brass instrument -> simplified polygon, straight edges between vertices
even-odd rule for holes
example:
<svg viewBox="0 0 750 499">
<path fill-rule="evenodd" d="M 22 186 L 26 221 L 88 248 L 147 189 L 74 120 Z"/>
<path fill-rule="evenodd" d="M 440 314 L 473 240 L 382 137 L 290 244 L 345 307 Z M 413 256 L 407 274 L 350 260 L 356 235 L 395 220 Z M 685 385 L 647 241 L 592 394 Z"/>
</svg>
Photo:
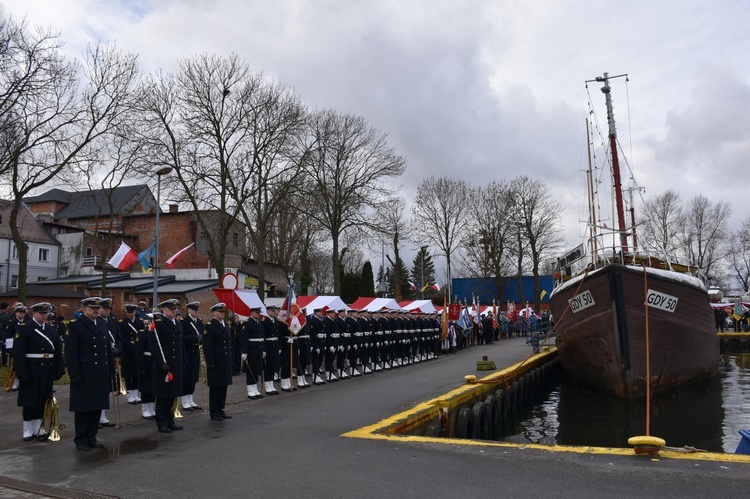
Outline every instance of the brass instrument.
<svg viewBox="0 0 750 499">
<path fill-rule="evenodd" d="M 120 390 L 117 385 L 119 380 L 121 384 L 121 378 L 119 375 L 119 365 L 116 361 L 116 370 L 115 377 L 111 377 L 111 389 L 110 394 L 112 401 L 112 408 L 114 412 L 115 425 L 116 429 L 121 429 L 121 416 L 119 398 L 120 394 Z"/>
<path fill-rule="evenodd" d="M 202 343 L 199 347 L 199 356 L 200 360 L 199 375 L 199 381 L 201 388 L 202 402 L 203 412 L 208 413 L 209 409 L 209 405 L 207 395 L 207 366 L 203 352 Z"/>
<path fill-rule="evenodd" d="M 175 398 L 175 400 L 173 404 L 172 411 L 173 417 L 174 419 L 183 418 L 183 415 L 181 414 L 179 406 L 180 406 L 179 402 L 179 398 Z"/>
<path fill-rule="evenodd" d="M 48 436 L 47 440 L 53 441 L 55 442 L 61 440 L 59 430 L 64 429 L 64 425 L 59 424 L 59 405 L 55 397 L 52 397 L 45 402 L 43 417 L 37 437 L 43 430 Z"/>
<path fill-rule="evenodd" d="M 6 380 L 4 384 L 5 391 L 8 392 L 12 391 L 13 384 L 16 378 L 16 373 L 14 367 L 13 361 L 13 357 L 11 355 L 8 365 L 8 371 Z"/>
<path fill-rule="evenodd" d="M 124 380 L 122 376 L 121 367 L 121 362 L 119 357 L 115 359 L 115 366 L 117 374 L 117 380 L 119 387 L 118 395 L 127 395 L 127 392 Z"/>
</svg>

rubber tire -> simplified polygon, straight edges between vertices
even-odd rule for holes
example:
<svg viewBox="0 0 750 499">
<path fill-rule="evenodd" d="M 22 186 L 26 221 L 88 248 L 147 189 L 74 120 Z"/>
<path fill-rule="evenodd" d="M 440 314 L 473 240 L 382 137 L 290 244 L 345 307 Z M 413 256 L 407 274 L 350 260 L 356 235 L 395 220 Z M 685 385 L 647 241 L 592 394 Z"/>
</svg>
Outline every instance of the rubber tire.
<svg viewBox="0 0 750 499">
<path fill-rule="evenodd" d="M 435 423 L 428 425 L 424 433 L 424 436 L 429 437 L 443 437 L 443 430 L 439 423 Z"/>
<path fill-rule="evenodd" d="M 483 402 L 476 402 L 472 409 L 476 423 L 476 430 L 474 438 L 485 439 L 489 439 L 491 435 L 489 407 Z"/>
<path fill-rule="evenodd" d="M 496 439 L 495 436 L 498 430 L 501 426 L 502 419 L 500 409 L 502 408 L 497 404 L 495 402 L 495 398 L 494 394 L 488 396 L 485 400 L 485 405 L 489 407 L 490 421 L 490 434 L 488 438 L 494 440 Z"/>
<path fill-rule="evenodd" d="M 470 439 L 476 438 L 476 422 L 474 412 L 472 408 L 467 407 L 460 409 L 456 422 L 455 434 L 457 438 Z"/>
<path fill-rule="evenodd" d="M 518 380 L 514 380 L 511 385 L 510 392 L 510 407 L 509 405 L 510 412 L 514 418 L 517 417 L 520 412 L 519 407 L 520 395 L 520 384 Z"/>
</svg>

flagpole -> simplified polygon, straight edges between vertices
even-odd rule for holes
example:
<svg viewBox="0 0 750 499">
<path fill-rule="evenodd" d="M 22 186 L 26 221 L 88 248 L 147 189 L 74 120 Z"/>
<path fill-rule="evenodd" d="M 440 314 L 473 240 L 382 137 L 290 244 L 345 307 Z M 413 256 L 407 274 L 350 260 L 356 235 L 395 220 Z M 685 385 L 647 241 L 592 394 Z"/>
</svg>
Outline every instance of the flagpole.
<svg viewBox="0 0 750 499">
<path fill-rule="evenodd" d="M 154 172 L 157 176 L 157 190 L 155 228 L 155 252 L 153 269 L 154 273 L 153 278 L 153 286 L 152 309 L 155 313 L 158 299 L 159 257 L 159 240 L 160 218 L 160 195 L 161 177 L 171 172 L 172 168 L 169 166 L 164 166 Z"/>
</svg>

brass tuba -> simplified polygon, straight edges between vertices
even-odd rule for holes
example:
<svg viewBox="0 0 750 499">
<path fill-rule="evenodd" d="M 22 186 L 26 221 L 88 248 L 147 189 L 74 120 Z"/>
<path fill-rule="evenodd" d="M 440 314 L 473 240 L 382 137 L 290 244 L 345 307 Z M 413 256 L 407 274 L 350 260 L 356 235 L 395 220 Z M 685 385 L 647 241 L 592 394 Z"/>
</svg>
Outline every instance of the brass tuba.
<svg viewBox="0 0 750 499">
<path fill-rule="evenodd" d="M 64 425 L 59 424 L 59 406 L 55 397 L 52 397 L 46 401 L 44 408 L 43 418 L 39 429 L 40 435 L 43 430 L 48 436 L 48 440 L 55 442 L 61 440 L 59 430 L 63 429 Z"/>
<path fill-rule="evenodd" d="M 176 397 L 174 402 L 173 405 L 172 409 L 173 419 L 182 418 L 184 417 L 180 411 L 179 397 Z"/>
<path fill-rule="evenodd" d="M 16 373 L 14 367 L 13 361 L 13 357 L 11 355 L 8 365 L 8 371 L 6 380 L 4 384 L 5 391 L 8 392 L 12 391 L 12 387 L 16 378 Z"/>
</svg>

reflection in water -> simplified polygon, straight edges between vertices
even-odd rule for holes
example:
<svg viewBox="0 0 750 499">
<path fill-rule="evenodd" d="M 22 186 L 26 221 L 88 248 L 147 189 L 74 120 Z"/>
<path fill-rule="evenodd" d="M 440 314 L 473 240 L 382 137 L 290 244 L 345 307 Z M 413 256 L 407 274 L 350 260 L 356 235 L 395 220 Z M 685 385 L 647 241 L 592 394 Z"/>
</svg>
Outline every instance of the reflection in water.
<svg viewBox="0 0 750 499">
<path fill-rule="evenodd" d="M 734 452 L 740 440 L 738 429 L 750 428 L 750 354 L 723 356 L 720 376 L 652 397 L 651 434 L 665 439 L 669 447 L 689 446 L 715 452 Z M 521 415 L 521 419 L 506 429 L 504 440 L 512 442 L 610 447 L 628 447 L 628 437 L 645 434 L 645 400 L 624 400 L 592 390 L 569 379 L 561 371 L 558 382 L 548 387 L 542 401 Z"/>
</svg>

